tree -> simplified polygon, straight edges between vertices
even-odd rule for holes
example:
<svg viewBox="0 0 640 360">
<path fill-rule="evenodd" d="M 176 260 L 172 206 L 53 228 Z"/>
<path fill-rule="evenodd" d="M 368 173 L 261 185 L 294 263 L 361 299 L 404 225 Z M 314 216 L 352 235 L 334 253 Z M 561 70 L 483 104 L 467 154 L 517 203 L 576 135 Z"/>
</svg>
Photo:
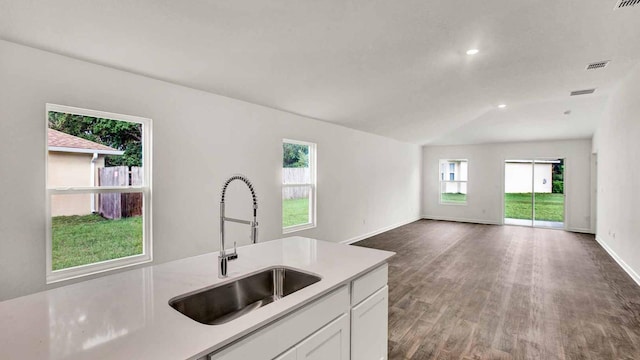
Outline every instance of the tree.
<svg viewBox="0 0 640 360">
<path fill-rule="evenodd" d="M 137 123 L 85 116 L 58 112 L 49 112 L 48 119 L 50 128 L 56 130 L 123 151 L 124 155 L 120 156 L 110 155 L 106 156 L 105 162 L 105 166 L 142 166 L 142 125 Z"/>
<path fill-rule="evenodd" d="M 552 177 L 552 193 L 559 194 L 564 193 L 564 162 L 553 164 Z"/>
<path fill-rule="evenodd" d="M 289 143 L 283 143 L 283 168 L 292 168 L 309 167 L 308 163 L 309 147 L 306 145 L 293 144 Z"/>
</svg>

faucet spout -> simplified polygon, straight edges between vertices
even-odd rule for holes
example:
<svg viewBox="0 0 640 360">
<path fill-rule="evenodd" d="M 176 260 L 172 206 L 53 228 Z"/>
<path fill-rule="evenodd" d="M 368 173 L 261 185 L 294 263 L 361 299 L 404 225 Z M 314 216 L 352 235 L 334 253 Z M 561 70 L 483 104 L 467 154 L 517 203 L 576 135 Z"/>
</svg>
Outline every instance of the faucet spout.
<svg viewBox="0 0 640 360">
<path fill-rule="evenodd" d="M 249 225 L 251 228 L 251 233 L 250 238 L 253 244 L 257 243 L 258 239 L 258 228 L 257 215 L 258 203 L 256 194 L 252 183 L 246 176 L 239 174 L 232 176 L 226 180 L 222 188 L 220 206 L 220 251 L 218 259 L 219 278 L 224 278 L 228 276 L 228 261 L 235 260 L 238 256 L 236 250 L 236 243 L 234 240 L 234 247 L 233 252 L 227 253 L 225 246 L 225 222 L 229 221 Z M 226 217 L 225 212 L 225 201 L 226 191 L 230 183 L 236 180 L 241 181 L 245 183 L 251 192 L 253 209 L 253 221 L 244 220 Z"/>
</svg>

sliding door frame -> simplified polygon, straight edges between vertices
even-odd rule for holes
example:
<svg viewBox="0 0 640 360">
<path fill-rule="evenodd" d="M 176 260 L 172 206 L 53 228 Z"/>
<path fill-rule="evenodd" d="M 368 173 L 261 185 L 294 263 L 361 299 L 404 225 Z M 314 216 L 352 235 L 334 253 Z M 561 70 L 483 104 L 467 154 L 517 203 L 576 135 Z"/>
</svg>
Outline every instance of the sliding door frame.
<svg viewBox="0 0 640 360">
<path fill-rule="evenodd" d="M 537 226 L 535 224 L 535 191 L 534 193 L 535 185 L 535 161 L 542 161 L 563 160 L 564 169 L 563 174 L 563 194 L 564 198 L 563 211 L 563 226 L 562 230 L 567 230 L 567 220 L 569 213 L 567 203 L 568 205 L 568 172 L 567 159 L 565 156 L 549 157 L 539 157 L 511 156 L 502 158 L 501 174 L 502 190 L 500 195 L 502 204 L 501 225 L 505 225 L 506 204 L 506 200 L 505 196 L 506 192 L 506 185 L 505 174 L 506 162 L 509 160 L 522 160 L 531 161 L 532 171 L 532 216 L 531 225 L 526 227 L 531 227 L 551 229 L 560 229 L 551 227 Z"/>
</svg>

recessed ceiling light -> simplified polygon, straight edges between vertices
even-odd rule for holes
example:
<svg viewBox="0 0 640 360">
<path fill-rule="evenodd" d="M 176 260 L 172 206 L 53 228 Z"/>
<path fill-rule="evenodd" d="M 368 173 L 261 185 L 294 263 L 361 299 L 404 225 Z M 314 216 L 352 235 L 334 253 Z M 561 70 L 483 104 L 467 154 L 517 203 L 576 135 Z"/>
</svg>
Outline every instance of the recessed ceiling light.
<svg viewBox="0 0 640 360">
<path fill-rule="evenodd" d="M 470 49 L 465 53 L 468 55 L 474 55 L 479 53 L 479 50 L 477 49 Z"/>
<path fill-rule="evenodd" d="M 500 104 L 499 106 L 498 104 L 498 108 L 503 109 L 507 107 L 507 105 L 505 104 Z"/>
</svg>

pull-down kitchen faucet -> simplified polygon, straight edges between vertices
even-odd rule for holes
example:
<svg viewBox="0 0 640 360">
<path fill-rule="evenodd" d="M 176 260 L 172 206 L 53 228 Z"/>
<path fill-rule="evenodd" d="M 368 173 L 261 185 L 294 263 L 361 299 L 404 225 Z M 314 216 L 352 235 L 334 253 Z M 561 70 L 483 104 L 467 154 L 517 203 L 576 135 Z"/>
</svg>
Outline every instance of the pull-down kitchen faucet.
<svg viewBox="0 0 640 360">
<path fill-rule="evenodd" d="M 229 221 L 243 224 L 250 225 L 251 229 L 251 235 L 250 237 L 253 244 L 257 243 L 258 237 L 258 231 L 257 212 L 258 206 L 256 194 L 252 184 L 245 175 L 238 174 L 232 176 L 226 180 L 221 191 L 220 212 L 220 250 L 218 260 L 218 274 L 219 278 L 223 278 L 227 277 L 228 267 L 228 261 L 234 260 L 238 258 L 236 250 L 236 243 L 234 240 L 234 248 L 232 253 L 226 253 L 225 244 L 225 221 Z M 244 182 L 248 187 L 251 193 L 253 206 L 253 221 L 244 220 L 225 217 L 225 195 L 228 185 L 235 180 L 239 180 Z"/>
</svg>

